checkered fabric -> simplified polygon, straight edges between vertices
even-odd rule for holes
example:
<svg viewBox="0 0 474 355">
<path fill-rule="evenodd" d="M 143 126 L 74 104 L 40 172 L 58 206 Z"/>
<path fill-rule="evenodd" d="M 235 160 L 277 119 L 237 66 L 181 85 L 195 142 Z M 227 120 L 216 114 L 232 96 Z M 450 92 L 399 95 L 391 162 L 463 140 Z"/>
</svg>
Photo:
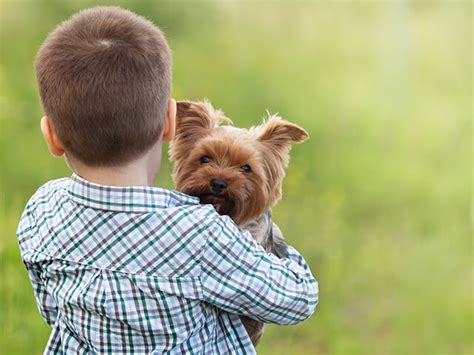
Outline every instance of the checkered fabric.
<svg viewBox="0 0 474 355">
<path fill-rule="evenodd" d="M 241 232 L 230 218 L 218 215 L 211 205 L 200 205 L 198 199 L 178 192 L 155 187 L 116 187 L 93 184 L 74 174 L 71 178 L 55 180 L 43 185 L 29 201 L 21 218 L 17 233 L 22 258 L 28 270 L 40 312 L 53 329 L 44 353 L 53 354 L 89 353 L 130 354 L 135 353 L 174 354 L 253 354 L 255 350 L 239 318 L 242 314 L 267 323 L 294 324 L 303 321 L 313 313 L 318 299 L 317 284 L 303 258 L 293 247 L 289 248 L 290 257 L 282 260 L 268 253 L 246 232 Z"/>
</svg>

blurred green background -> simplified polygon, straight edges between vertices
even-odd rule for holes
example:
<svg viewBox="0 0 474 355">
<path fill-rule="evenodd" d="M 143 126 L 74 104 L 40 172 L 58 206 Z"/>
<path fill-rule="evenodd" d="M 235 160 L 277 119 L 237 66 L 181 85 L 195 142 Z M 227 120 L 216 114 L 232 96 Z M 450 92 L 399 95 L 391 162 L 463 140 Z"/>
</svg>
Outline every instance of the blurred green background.
<svg viewBox="0 0 474 355">
<path fill-rule="evenodd" d="M 267 108 L 307 128 L 312 139 L 294 148 L 284 187 L 284 198 L 274 210 L 275 218 L 289 241 L 306 256 L 320 284 L 320 305 L 312 318 L 300 325 L 288 327 L 269 326 L 258 350 L 262 354 L 473 354 L 472 182 L 473 54 L 473 7 L 470 1 L 409 2 L 405 1 L 208 2 L 113 1 L 151 19 L 165 31 L 174 53 L 174 97 L 196 99 L 207 98 L 233 118 L 236 125 L 246 127 L 260 122 Z M 20 259 L 15 236 L 16 224 L 27 200 L 43 182 L 70 174 L 63 161 L 50 157 L 39 133 L 40 106 L 33 71 L 34 55 L 49 31 L 77 10 L 100 3 L 92 1 L 0 1 L 1 38 L 0 95 L 0 352 L 4 354 L 40 354 L 50 331 L 37 312 L 31 286 Z M 156 184 L 172 188 L 169 164 L 165 162 Z"/>
</svg>

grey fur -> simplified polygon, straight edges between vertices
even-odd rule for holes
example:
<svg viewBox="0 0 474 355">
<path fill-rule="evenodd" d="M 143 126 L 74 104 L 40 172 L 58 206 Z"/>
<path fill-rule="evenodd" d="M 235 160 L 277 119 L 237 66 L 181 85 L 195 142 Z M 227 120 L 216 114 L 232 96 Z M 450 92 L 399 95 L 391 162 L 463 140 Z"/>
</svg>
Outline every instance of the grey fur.
<svg viewBox="0 0 474 355">
<path fill-rule="evenodd" d="M 254 239 L 261 243 L 265 250 L 281 258 L 287 257 L 287 244 L 280 229 L 276 224 L 272 222 L 272 214 L 270 208 L 258 219 L 249 223 L 243 227 L 243 229 L 249 231 L 252 235 Z"/>
</svg>

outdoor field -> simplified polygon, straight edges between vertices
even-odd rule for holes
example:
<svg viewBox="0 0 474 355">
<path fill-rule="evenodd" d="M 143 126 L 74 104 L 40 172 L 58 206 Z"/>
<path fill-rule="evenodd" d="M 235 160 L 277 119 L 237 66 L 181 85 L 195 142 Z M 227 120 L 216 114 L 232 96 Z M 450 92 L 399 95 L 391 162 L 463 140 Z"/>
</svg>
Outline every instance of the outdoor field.
<svg viewBox="0 0 474 355">
<path fill-rule="evenodd" d="M 35 54 L 50 30 L 78 10 L 99 4 L 118 4 L 146 17 L 163 29 L 173 51 L 174 71 L 173 94 L 176 99 L 208 99 L 242 128 L 261 123 L 266 109 L 306 128 L 311 139 L 293 147 L 283 189 L 284 197 L 274 209 L 274 217 L 289 242 L 305 256 L 320 285 L 320 302 L 313 317 L 298 326 L 269 326 L 257 350 L 259 354 L 421 355 L 473 353 L 473 220 L 472 194 L 473 46 L 473 4 L 469 1 L 252 1 L 216 2 L 178 1 L 66 1 L 0 0 L 0 354 L 42 354 L 50 331 L 37 310 L 29 278 L 20 258 L 15 233 L 19 217 L 29 197 L 46 181 L 71 175 L 63 160 L 51 158 L 38 128 L 42 114 L 33 69 Z M 157 186 L 173 188 L 165 149 Z"/>
</svg>

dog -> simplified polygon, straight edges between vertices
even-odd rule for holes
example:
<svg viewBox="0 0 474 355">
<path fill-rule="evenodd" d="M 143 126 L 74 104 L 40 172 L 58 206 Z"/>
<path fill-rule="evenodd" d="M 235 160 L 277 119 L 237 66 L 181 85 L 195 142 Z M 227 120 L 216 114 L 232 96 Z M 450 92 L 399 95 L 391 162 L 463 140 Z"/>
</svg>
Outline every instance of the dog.
<svg viewBox="0 0 474 355">
<path fill-rule="evenodd" d="M 207 101 L 178 101 L 177 106 L 176 133 L 169 149 L 170 160 L 174 162 L 173 171 L 173 178 L 176 190 L 200 198 L 200 203 L 213 205 L 219 214 L 230 216 L 239 227 L 249 231 L 252 235 L 266 250 L 281 258 L 287 257 L 287 245 L 278 226 L 272 222 L 271 209 L 282 197 L 282 183 L 289 160 L 290 143 L 305 141 L 310 136 L 304 129 L 277 116 L 268 114 L 268 118 L 261 125 L 247 129 L 234 127 L 231 120 L 220 110 L 216 109 Z M 254 347 L 259 342 L 264 330 L 263 323 L 244 316 L 240 316 Z"/>
</svg>

